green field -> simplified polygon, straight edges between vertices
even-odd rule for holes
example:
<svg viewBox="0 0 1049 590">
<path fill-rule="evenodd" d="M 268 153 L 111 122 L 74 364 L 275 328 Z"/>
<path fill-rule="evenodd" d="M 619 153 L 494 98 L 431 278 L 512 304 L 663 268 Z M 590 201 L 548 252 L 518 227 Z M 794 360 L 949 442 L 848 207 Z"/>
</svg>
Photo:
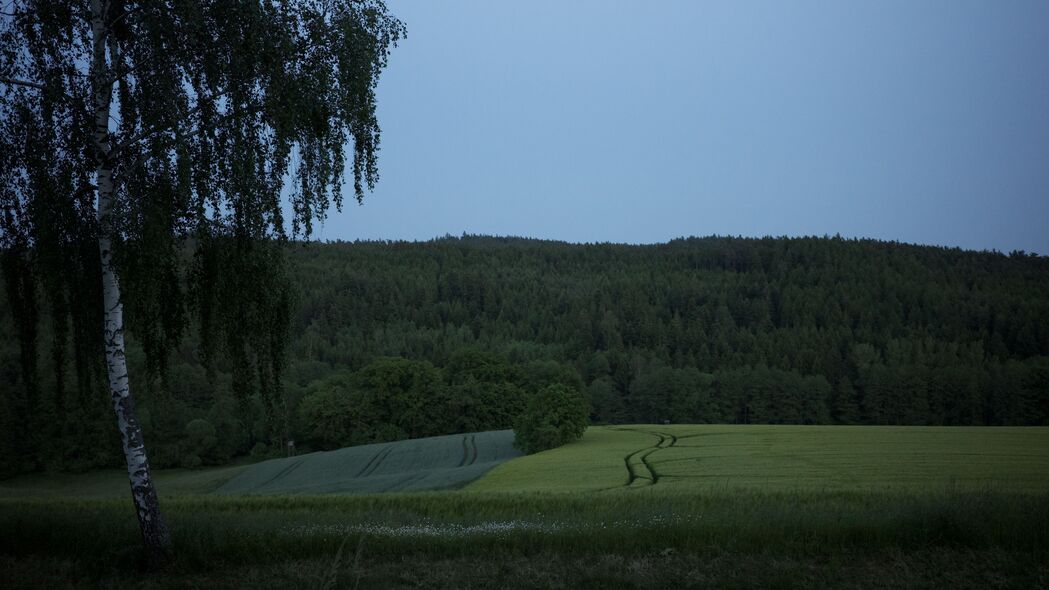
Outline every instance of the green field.
<svg viewBox="0 0 1049 590">
<path fill-rule="evenodd" d="M 144 576 L 138 571 L 139 537 L 122 474 L 41 475 L 0 482 L 0 573 L 16 587 L 369 587 L 634 588 L 695 587 L 865 587 L 1037 588 L 1049 586 L 1049 428 L 954 428 L 660 425 L 592 427 L 581 440 L 558 449 L 505 461 L 463 489 L 421 492 L 363 493 L 367 486 L 398 488 L 413 468 L 438 483 L 474 455 L 460 436 L 354 448 L 247 466 L 157 473 L 158 486 L 178 551 L 178 562 L 165 574 Z M 485 464 L 509 438 L 477 434 L 477 464 Z M 338 494 L 302 493 L 326 489 Z"/>
<path fill-rule="evenodd" d="M 632 425 L 590 428 L 579 442 L 503 464 L 467 488 L 472 491 L 565 491 L 586 492 L 645 487 L 665 492 L 706 494 L 721 491 L 859 491 L 888 492 L 934 490 L 1003 491 L 1033 493 L 1049 492 L 1049 428 L 998 427 L 786 426 L 750 425 Z"/>
<path fill-rule="evenodd" d="M 156 482 L 162 497 L 208 494 L 351 494 L 464 488 L 468 492 L 572 492 L 587 493 L 652 487 L 647 493 L 712 494 L 742 490 L 752 492 L 904 492 L 997 491 L 1035 494 L 1049 492 L 1049 428 L 708 425 L 632 425 L 591 427 L 579 442 L 523 458 L 512 446 L 512 431 L 499 431 L 367 445 L 246 465 L 195 470 L 157 470 Z M 0 482 L 0 499 L 67 497 L 83 499 L 123 497 L 127 492 L 126 475 L 121 469 L 80 474 L 38 474 Z"/>
<path fill-rule="evenodd" d="M 521 452 L 513 448 L 513 432 L 506 430 L 464 434 L 359 446 L 260 462 L 253 464 L 191 470 L 186 469 L 154 470 L 154 477 L 159 494 L 164 498 L 215 494 L 230 496 L 264 494 L 366 494 L 455 489 L 468 484 L 502 462 L 521 456 Z M 89 499 L 122 498 L 128 494 L 127 474 L 121 470 L 102 470 L 83 474 L 41 473 L 0 481 L 0 499 Z"/>
<path fill-rule="evenodd" d="M 0 499 L 76 499 L 85 500 L 115 498 L 127 498 L 129 493 L 127 471 L 112 469 L 79 474 L 53 473 L 42 473 L 23 476 L 7 480 L 0 480 Z M 153 474 L 158 493 L 163 497 L 210 494 L 246 468 L 242 465 L 233 466 L 192 470 L 186 469 L 155 470 Z"/>
<path fill-rule="evenodd" d="M 513 446 L 513 431 L 505 430 L 428 438 L 358 446 L 262 462 L 237 473 L 232 479 L 217 489 L 217 493 L 229 495 L 252 494 L 331 494 L 399 492 L 458 488 L 477 478 L 500 463 L 521 455 Z"/>
</svg>

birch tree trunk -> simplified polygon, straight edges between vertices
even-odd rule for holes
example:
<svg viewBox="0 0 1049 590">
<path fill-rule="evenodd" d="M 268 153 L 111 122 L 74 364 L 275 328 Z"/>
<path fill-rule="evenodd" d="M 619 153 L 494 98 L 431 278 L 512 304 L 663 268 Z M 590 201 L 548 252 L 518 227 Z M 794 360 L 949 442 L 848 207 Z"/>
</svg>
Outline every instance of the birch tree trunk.
<svg viewBox="0 0 1049 590">
<path fill-rule="evenodd" d="M 99 163 L 96 170 L 97 198 L 97 214 L 104 307 L 104 346 L 111 398 L 121 436 L 130 481 L 131 493 L 143 538 L 148 566 L 152 569 L 159 568 L 170 560 L 171 550 L 170 534 L 162 518 L 133 398 L 130 393 L 125 351 L 123 311 L 120 288 L 112 257 L 114 183 L 109 124 L 113 89 L 106 52 L 109 31 L 106 24 L 108 1 L 92 0 L 92 56 L 91 73 L 94 84 L 95 127 L 93 137 Z"/>
</svg>

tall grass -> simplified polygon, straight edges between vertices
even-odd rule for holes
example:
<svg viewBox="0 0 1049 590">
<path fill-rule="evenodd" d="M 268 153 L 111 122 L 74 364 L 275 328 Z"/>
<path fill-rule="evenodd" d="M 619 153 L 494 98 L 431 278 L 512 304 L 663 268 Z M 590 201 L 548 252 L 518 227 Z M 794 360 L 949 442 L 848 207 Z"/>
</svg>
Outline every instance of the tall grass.
<svg viewBox="0 0 1049 590">
<path fill-rule="evenodd" d="M 892 446 L 894 430 L 798 429 L 772 456 L 766 449 L 781 432 L 771 427 L 714 430 L 708 426 L 655 427 L 677 438 L 673 445 L 641 432 L 594 428 L 580 443 L 506 463 L 465 490 L 359 495 L 204 495 L 237 471 L 171 475 L 171 490 L 185 490 L 194 495 L 163 494 L 162 505 L 174 534 L 178 562 L 167 578 L 149 577 L 148 585 L 227 587 L 283 585 L 310 587 L 353 585 L 371 587 L 476 585 L 476 572 L 484 572 L 484 585 L 510 588 L 555 585 L 562 579 L 604 587 L 666 587 L 696 582 L 689 573 L 702 570 L 707 585 L 791 586 L 791 579 L 815 586 L 917 585 L 1049 587 L 1049 493 L 1042 442 L 1049 429 L 983 432 L 975 442 L 962 430 L 907 431 L 902 435 L 922 439 Z M 55 586 L 72 577 L 89 586 L 124 586 L 139 579 L 140 534 L 125 493 L 101 475 L 91 478 L 92 497 L 81 497 L 67 479 L 42 476 L 0 487 L 0 575 L 35 586 Z M 662 477 L 647 487 L 627 487 L 626 456 L 655 445 L 645 467 Z M 928 471 L 903 457 L 912 453 L 914 442 L 938 469 Z M 697 445 L 691 435 L 720 439 Z M 731 477 L 706 478 L 723 467 Z M 34 496 L 37 491 L 68 495 Z"/>
<path fill-rule="evenodd" d="M 354 547 L 366 535 L 369 556 L 392 556 L 416 553 L 449 557 L 552 552 L 565 555 L 642 554 L 669 549 L 693 553 L 770 551 L 793 555 L 810 555 L 861 549 L 865 551 L 938 547 L 1049 552 L 1049 495 L 985 493 L 955 493 L 888 495 L 851 493 L 819 494 L 801 492 L 785 494 L 748 493 L 711 496 L 642 493 L 589 496 L 558 494 L 505 495 L 437 493 L 344 497 L 257 497 L 235 498 L 186 497 L 169 499 L 163 504 L 174 531 L 180 566 L 196 571 L 224 564 L 266 564 L 274 561 L 335 556 L 345 542 Z M 70 560 L 96 573 L 117 564 L 134 564 L 139 544 L 137 526 L 125 501 L 25 500 L 0 502 L 0 553 L 15 556 L 49 556 Z"/>
</svg>

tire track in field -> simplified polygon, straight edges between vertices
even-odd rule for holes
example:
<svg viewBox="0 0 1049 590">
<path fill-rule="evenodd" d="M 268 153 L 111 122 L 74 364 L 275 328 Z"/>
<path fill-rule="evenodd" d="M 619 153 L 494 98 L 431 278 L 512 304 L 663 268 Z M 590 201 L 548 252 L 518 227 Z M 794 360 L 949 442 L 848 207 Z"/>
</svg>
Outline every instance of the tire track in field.
<svg viewBox="0 0 1049 590">
<path fill-rule="evenodd" d="M 478 453 L 478 449 L 476 444 L 475 435 L 469 434 L 471 435 L 464 435 L 462 439 L 463 455 L 458 467 L 461 467 L 471 465 L 477 460 Z"/>
<path fill-rule="evenodd" d="M 469 444 L 471 448 L 471 455 L 469 461 L 466 465 L 471 465 L 475 463 L 477 459 L 478 454 L 478 450 L 475 438 L 475 435 L 471 434 Z"/>
<path fill-rule="evenodd" d="M 648 459 L 651 455 L 663 449 L 675 446 L 677 442 L 677 437 L 670 434 L 627 428 L 614 428 L 614 430 L 635 432 L 653 436 L 658 439 L 655 445 L 637 450 L 627 455 L 624 460 L 628 473 L 628 480 L 625 487 L 641 487 L 655 485 L 659 480 L 660 476 Z"/>
<path fill-rule="evenodd" d="M 381 491 L 385 492 L 403 490 L 410 484 L 427 477 L 428 473 L 423 473 L 413 473 L 399 479 L 385 486 Z"/>
<path fill-rule="evenodd" d="M 299 460 L 295 461 L 290 465 L 281 470 L 275 475 L 258 486 L 260 489 L 286 476 L 299 467 L 303 462 L 302 458 Z"/>
<path fill-rule="evenodd" d="M 392 450 L 392 446 L 388 445 L 376 453 L 355 477 L 367 477 L 373 473 Z"/>
<path fill-rule="evenodd" d="M 642 456 L 642 460 L 652 474 L 653 478 L 653 484 L 658 483 L 660 475 L 656 470 L 654 465 L 649 462 L 648 458 L 657 451 L 675 446 L 677 442 L 677 437 L 673 435 L 660 433 L 661 439 L 656 448 L 651 450 Z"/>
</svg>

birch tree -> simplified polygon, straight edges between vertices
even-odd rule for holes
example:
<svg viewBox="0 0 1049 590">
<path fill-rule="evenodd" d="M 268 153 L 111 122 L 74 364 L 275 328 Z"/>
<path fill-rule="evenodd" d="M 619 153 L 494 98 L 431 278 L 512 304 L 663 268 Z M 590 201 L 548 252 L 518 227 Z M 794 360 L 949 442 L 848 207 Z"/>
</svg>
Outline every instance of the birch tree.
<svg viewBox="0 0 1049 590">
<path fill-rule="evenodd" d="M 150 565 L 157 566 L 171 558 L 171 539 L 159 507 L 125 360 L 125 328 L 141 341 L 152 366 L 162 370 L 164 356 L 179 342 L 194 315 L 199 324 L 205 355 L 225 354 L 242 389 L 256 387 L 271 397 L 279 392 L 288 309 L 278 246 L 290 237 L 310 235 L 314 222 L 342 204 L 344 175 L 353 179 L 349 191 L 358 202 L 376 184 L 380 130 L 375 116 L 377 80 L 404 28 L 380 0 L 154 0 L 16 0 L 5 4 L 0 22 L 0 260 L 21 343 L 28 436 L 33 432 L 37 304 L 46 301 L 58 338 L 53 354 L 61 356 L 67 333 L 75 355 L 79 394 L 89 393 L 104 377 L 123 445 L 134 504 Z"/>
</svg>

